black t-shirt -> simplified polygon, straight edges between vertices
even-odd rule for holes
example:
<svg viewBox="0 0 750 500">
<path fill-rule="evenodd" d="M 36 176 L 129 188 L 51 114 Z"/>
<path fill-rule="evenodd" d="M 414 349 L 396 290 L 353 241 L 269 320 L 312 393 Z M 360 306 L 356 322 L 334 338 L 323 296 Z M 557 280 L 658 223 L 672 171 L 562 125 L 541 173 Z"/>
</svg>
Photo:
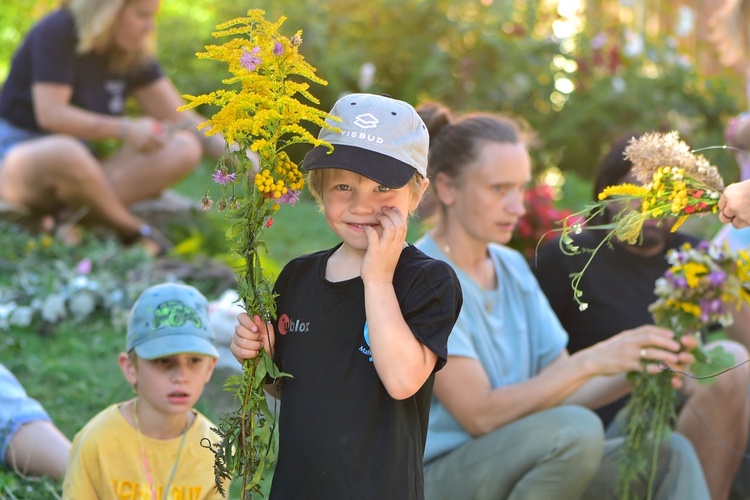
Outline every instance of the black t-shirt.
<svg viewBox="0 0 750 500">
<path fill-rule="evenodd" d="M 72 89 L 71 104 L 93 112 L 112 115 L 123 115 L 125 100 L 133 89 L 151 83 L 161 77 L 163 73 L 156 61 L 152 60 L 142 67 L 131 71 L 126 74 L 116 73 L 109 69 L 107 55 L 94 52 L 83 54 L 76 54 L 77 37 L 74 19 L 68 10 L 60 9 L 52 12 L 33 26 L 14 55 L 8 77 L 0 93 L 0 116 L 16 126 L 36 131 L 40 130 L 34 115 L 31 88 L 34 83 L 54 83 L 70 85 Z"/>
<path fill-rule="evenodd" d="M 335 248 L 298 258 L 289 263 L 280 274 L 274 288 L 277 294 L 276 360 L 280 369 L 294 378 L 283 378 L 282 399 L 279 424 L 279 453 L 271 491 L 272 499 L 423 499 L 423 458 L 434 373 L 416 394 L 404 400 L 395 400 L 388 394 L 375 369 L 370 351 L 364 304 L 364 285 L 360 277 L 333 284 L 325 279 L 326 264 Z M 447 357 L 447 340 L 462 306 L 462 294 L 458 279 L 449 264 L 429 257 L 410 244 L 403 250 L 394 274 L 394 287 L 403 316 L 415 336 L 439 357 L 436 370 L 443 366 Z"/>
<path fill-rule="evenodd" d="M 654 290 L 656 280 L 661 277 L 669 267 L 665 252 L 670 248 L 677 248 L 687 242 L 694 246 L 700 241 L 689 235 L 675 233 L 670 235 L 669 248 L 657 255 L 645 257 L 634 254 L 615 243 L 611 249 L 605 244 L 594 257 L 580 281 L 579 288 L 583 293 L 581 300 L 589 305 L 585 311 L 580 311 L 573 297 L 570 274 L 580 272 L 591 254 L 587 253 L 572 256 L 563 254 L 557 239 L 540 247 L 536 260 L 531 262 L 532 269 L 558 318 L 569 335 L 568 352 L 574 353 L 611 337 L 622 331 L 654 322 L 647 307 L 657 300 Z M 574 237 L 575 244 L 583 248 L 596 248 L 605 234 L 599 231 L 588 231 Z M 596 411 L 607 426 L 627 400 L 626 396 Z"/>
</svg>

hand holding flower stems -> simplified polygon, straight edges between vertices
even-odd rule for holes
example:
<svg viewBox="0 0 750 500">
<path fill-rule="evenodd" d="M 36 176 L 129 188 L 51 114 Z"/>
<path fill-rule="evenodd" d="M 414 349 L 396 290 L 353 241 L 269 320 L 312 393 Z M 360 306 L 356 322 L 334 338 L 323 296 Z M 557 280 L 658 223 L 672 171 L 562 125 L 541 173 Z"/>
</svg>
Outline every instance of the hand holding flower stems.
<svg viewBox="0 0 750 500">
<path fill-rule="evenodd" d="M 730 223 L 737 229 L 745 228 L 750 226 L 750 180 L 747 180 L 728 185 L 722 194 L 718 202 L 719 212 L 719 217 L 722 223 Z"/>
<path fill-rule="evenodd" d="M 277 32 L 285 18 L 272 23 L 264 19 L 262 10 L 249 10 L 246 16 L 218 25 L 214 37 L 234 37 L 222 45 L 209 45 L 198 57 L 226 62 L 232 77 L 222 80 L 227 87 L 201 96 L 184 96 L 188 103 L 180 109 L 194 108 L 200 105 L 218 105 L 220 109 L 198 129 L 208 128 L 206 136 L 221 133 L 229 145 L 237 143 L 221 157 L 211 179 L 220 186 L 221 194 L 216 204 L 219 211 L 226 211 L 231 222 L 226 236 L 236 244 L 235 250 L 245 261 L 245 267 L 238 272 L 238 291 L 246 310 L 262 323 L 268 323 L 276 315 L 272 287 L 262 268 L 259 252 L 265 245 L 261 233 L 273 223 L 272 215 L 285 203 L 295 204 L 304 184 L 302 173 L 284 150 L 289 146 L 300 143 L 332 147 L 317 139 L 299 124 L 304 120 L 318 126 L 331 128 L 325 121 L 327 113 L 299 102 L 299 95 L 315 104 L 319 103 L 301 78 L 324 85 L 325 81 L 315 75 L 315 68 L 306 63 L 297 50 L 303 39 L 299 31 L 289 39 Z M 242 478 L 243 498 L 250 498 L 260 493 L 259 483 L 274 458 L 273 431 L 275 416 L 266 403 L 264 388 L 268 377 L 275 379 L 288 375 L 279 372 L 267 351 L 261 350 L 255 358 L 244 363 L 243 375 L 229 378 L 224 386 L 236 394 L 241 408 L 224 416 L 216 430 L 221 440 L 209 446 L 215 454 L 215 473 L 219 487 L 223 478 Z M 207 189 L 200 203 L 206 211 L 215 203 Z M 256 170 L 251 160 L 252 152 L 257 153 L 260 165 Z"/>
<path fill-rule="evenodd" d="M 688 216 L 692 215 L 718 212 L 719 197 L 724 189 L 723 181 L 716 168 L 702 156 L 694 154 L 686 144 L 680 140 L 677 132 L 673 131 L 666 134 L 649 133 L 631 141 L 624 153 L 633 164 L 633 173 L 642 185 L 622 184 L 605 188 L 598 196 L 598 201 L 590 203 L 582 210 L 567 217 L 561 221 L 562 229 L 553 230 L 561 232 L 560 247 L 565 254 L 591 253 L 589 260 L 582 270 L 571 277 L 575 300 L 582 312 L 589 305 L 580 299 L 583 293 L 578 287 L 583 274 L 598 250 L 614 237 L 633 245 L 639 240 L 644 222 L 649 219 L 663 220 L 678 217 L 671 230 L 675 232 Z M 584 249 L 577 247 L 570 235 L 580 233 L 584 228 L 589 229 L 607 230 L 607 234 L 595 249 Z M 607 206 L 621 204 L 623 208 L 615 215 L 612 223 L 592 226 L 586 225 L 603 213 Z M 639 210 L 631 210 L 630 204 L 635 199 L 640 205 Z"/>
<path fill-rule="evenodd" d="M 726 248 L 710 247 L 706 242 L 694 248 L 687 244 L 678 250 L 670 250 L 667 255 L 670 268 L 655 284 L 655 293 L 658 298 L 649 308 L 656 325 L 670 329 L 687 350 L 690 345 L 683 340 L 705 327 L 717 323 L 727 327 L 733 322 L 733 312 L 744 303 L 750 303 L 750 295 L 743 286 L 750 278 L 750 257 L 747 252 L 732 253 Z M 652 490 L 658 446 L 671 433 L 676 417 L 675 409 L 676 397 L 673 385 L 674 374 L 680 368 L 659 364 L 664 371 L 656 375 L 650 374 L 647 364 L 642 372 L 632 372 L 627 376 L 633 385 L 631 396 L 624 410 L 625 421 L 621 476 L 618 488 L 618 498 L 631 499 L 630 485 L 646 467 L 650 454 L 653 460 L 650 476 L 649 496 Z M 695 377 L 710 377 L 730 367 L 735 359 L 720 347 L 704 352 L 698 345 L 690 351 L 696 359 L 689 369 Z"/>
</svg>

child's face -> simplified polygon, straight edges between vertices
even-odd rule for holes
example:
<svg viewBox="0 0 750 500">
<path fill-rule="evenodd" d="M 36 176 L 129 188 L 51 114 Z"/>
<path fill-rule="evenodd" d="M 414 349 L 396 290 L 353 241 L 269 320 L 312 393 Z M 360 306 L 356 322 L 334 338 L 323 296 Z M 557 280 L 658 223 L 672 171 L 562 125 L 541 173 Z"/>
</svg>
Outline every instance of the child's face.
<svg viewBox="0 0 750 500">
<path fill-rule="evenodd" d="M 130 384 L 137 387 L 138 398 L 159 412 L 166 414 L 177 414 L 187 412 L 194 406 L 201 396 L 205 386 L 210 381 L 217 359 L 202 355 L 182 353 L 151 360 L 147 360 L 122 354 L 120 358 L 120 364 L 126 378 Z"/>
<path fill-rule="evenodd" d="M 322 206 L 327 222 L 336 235 L 346 244 L 357 250 L 366 251 L 368 242 L 364 227 L 370 225 L 381 235 L 383 230 L 378 220 L 378 215 L 382 215 L 384 207 L 395 207 L 405 221 L 411 211 L 415 210 L 427 185 L 428 181 L 424 179 L 421 192 L 415 193 L 411 182 L 398 189 L 389 188 L 361 175 L 346 170 L 332 169 L 332 175 L 327 175 L 322 188 Z"/>
</svg>

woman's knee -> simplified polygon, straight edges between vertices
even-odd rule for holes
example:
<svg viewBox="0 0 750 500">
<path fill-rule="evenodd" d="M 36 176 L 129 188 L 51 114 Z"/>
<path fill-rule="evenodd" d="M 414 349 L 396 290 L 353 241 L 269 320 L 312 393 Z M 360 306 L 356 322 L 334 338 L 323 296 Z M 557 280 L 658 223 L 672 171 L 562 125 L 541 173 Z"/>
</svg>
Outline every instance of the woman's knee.
<svg viewBox="0 0 750 500">
<path fill-rule="evenodd" d="M 555 409 L 562 423 L 556 431 L 556 437 L 559 447 L 571 455 L 575 455 L 580 462 L 580 466 L 596 471 L 603 455 L 605 438 L 603 425 L 601 419 L 592 411 L 586 408 L 578 406 L 562 406 Z"/>
<path fill-rule="evenodd" d="M 62 175 L 83 176 L 89 174 L 93 170 L 100 170 L 100 163 L 84 143 L 73 137 L 61 135 L 52 135 L 20 144 L 9 152 L 5 161 L 23 164 L 25 168 L 29 168 L 37 175 L 42 173 L 53 176 Z"/>
<path fill-rule="evenodd" d="M 103 181 L 104 175 L 99 162 L 81 141 L 68 136 L 53 135 L 27 141 L 16 146 L 9 151 L 3 166 L 3 183 L 6 188 L 15 192 L 15 198 L 11 197 L 12 201 L 31 205 L 55 203 L 49 196 L 63 196 L 65 191 L 74 190 L 86 183 L 94 183 L 98 180 Z"/>
<path fill-rule="evenodd" d="M 200 141 L 194 133 L 186 131 L 177 131 L 172 140 L 172 149 L 176 151 L 173 156 L 182 173 L 190 173 L 199 165 L 203 157 L 203 149 Z"/>
<path fill-rule="evenodd" d="M 750 385 L 750 364 L 741 364 L 750 358 L 747 349 L 740 343 L 733 341 L 719 341 L 708 345 L 707 348 L 710 350 L 712 346 L 719 346 L 723 348 L 725 352 L 733 356 L 732 369 L 723 373 L 715 378 L 713 383 L 710 389 L 715 396 L 718 396 L 725 400 L 737 399 L 738 394 L 743 394 L 747 392 Z"/>
</svg>

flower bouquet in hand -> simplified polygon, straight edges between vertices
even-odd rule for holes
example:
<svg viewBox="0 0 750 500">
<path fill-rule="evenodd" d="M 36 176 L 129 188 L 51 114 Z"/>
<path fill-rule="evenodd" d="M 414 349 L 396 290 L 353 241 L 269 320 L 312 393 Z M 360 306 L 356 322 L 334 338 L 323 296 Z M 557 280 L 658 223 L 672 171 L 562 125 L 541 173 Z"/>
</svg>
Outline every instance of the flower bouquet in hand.
<svg viewBox="0 0 750 500">
<path fill-rule="evenodd" d="M 582 292 L 578 287 L 583 274 L 598 250 L 604 245 L 610 245 L 612 237 L 632 245 L 641 238 L 643 224 L 647 220 L 674 221 L 671 230 L 675 232 L 689 215 L 718 212 L 718 201 L 724 188 L 723 181 L 715 166 L 711 165 L 703 156 L 694 154 L 686 144 L 680 140 L 677 131 L 666 133 L 649 133 L 631 140 L 625 151 L 625 155 L 633 164 L 632 172 L 641 185 L 627 183 L 607 187 L 598 194 L 598 200 L 590 203 L 582 210 L 567 217 L 561 221 L 561 229 L 560 248 L 567 256 L 586 252 L 592 254 L 581 272 L 571 274 L 574 297 L 582 312 L 589 305 L 581 300 Z M 581 248 L 575 245 L 571 234 L 578 234 L 585 229 L 606 230 L 607 234 L 596 248 Z M 617 213 L 608 224 L 586 225 L 602 214 L 608 206 L 617 207 Z M 638 207 L 633 209 L 632 203 L 637 202 Z"/>
<path fill-rule="evenodd" d="M 317 139 L 299 124 L 303 120 L 318 126 L 330 128 L 325 121 L 327 113 L 300 102 L 299 96 L 315 104 L 320 103 L 309 91 L 307 80 L 325 85 L 325 81 L 315 75 L 315 68 L 305 62 L 298 49 L 302 41 L 301 31 L 288 39 L 277 32 L 285 19 L 272 23 L 264 19 L 263 10 L 249 10 L 246 17 L 237 18 L 217 26 L 214 38 L 231 37 L 224 45 L 209 45 L 198 57 L 226 62 L 232 76 L 222 81 L 228 88 L 197 96 L 184 96 L 189 103 L 179 109 L 189 109 L 205 104 L 219 106 L 219 111 L 198 127 L 209 135 L 221 133 L 227 142 L 227 153 L 219 161 L 212 178 L 221 188 L 221 195 L 216 204 L 220 211 L 225 211 L 230 224 L 226 234 L 235 246 L 234 250 L 244 260 L 244 266 L 237 271 L 238 291 L 244 307 L 251 316 L 257 314 L 268 322 L 275 316 L 275 303 L 271 284 L 262 269 L 259 251 L 264 248 L 263 231 L 273 223 L 272 216 L 283 204 L 296 202 L 304 184 L 303 175 L 285 151 L 291 145 L 301 143 L 330 146 Z M 259 485 L 264 473 L 275 458 L 274 433 L 275 412 L 270 411 L 265 399 L 264 386 L 268 378 L 275 379 L 286 374 L 279 373 L 270 356 L 262 350 L 259 356 L 244 363 L 243 374 L 228 378 L 225 387 L 236 394 L 240 408 L 224 416 L 216 430 L 220 442 L 209 445 L 215 454 L 216 483 L 222 493 L 222 479 L 242 477 L 243 499 L 260 493 Z M 201 204 L 208 210 L 214 203 L 207 190 Z M 250 158 L 256 154 L 260 165 L 256 169 Z"/>
<path fill-rule="evenodd" d="M 697 334 L 703 328 L 717 323 L 725 327 L 733 323 L 733 311 L 750 302 L 750 295 L 743 285 L 750 280 L 750 260 L 746 251 L 735 253 L 727 249 L 710 246 L 704 242 L 693 248 L 688 244 L 668 252 L 667 257 L 670 267 L 655 285 L 656 300 L 649 308 L 655 324 L 672 330 L 678 342 L 685 334 Z M 631 372 L 627 377 L 633 385 L 631 396 L 624 410 L 624 441 L 622 451 L 622 468 L 618 489 L 618 497 L 627 500 L 635 497 L 630 488 L 634 480 L 646 470 L 651 460 L 648 494 L 650 498 L 654 480 L 659 446 L 671 433 L 676 417 L 676 392 L 672 386 L 673 371 L 666 369 L 655 376 L 644 372 Z M 712 382 L 712 376 L 732 366 L 734 357 L 718 346 L 706 353 L 700 346 L 692 351 L 697 361 L 689 368 L 695 377 Z"/>
</svg>

